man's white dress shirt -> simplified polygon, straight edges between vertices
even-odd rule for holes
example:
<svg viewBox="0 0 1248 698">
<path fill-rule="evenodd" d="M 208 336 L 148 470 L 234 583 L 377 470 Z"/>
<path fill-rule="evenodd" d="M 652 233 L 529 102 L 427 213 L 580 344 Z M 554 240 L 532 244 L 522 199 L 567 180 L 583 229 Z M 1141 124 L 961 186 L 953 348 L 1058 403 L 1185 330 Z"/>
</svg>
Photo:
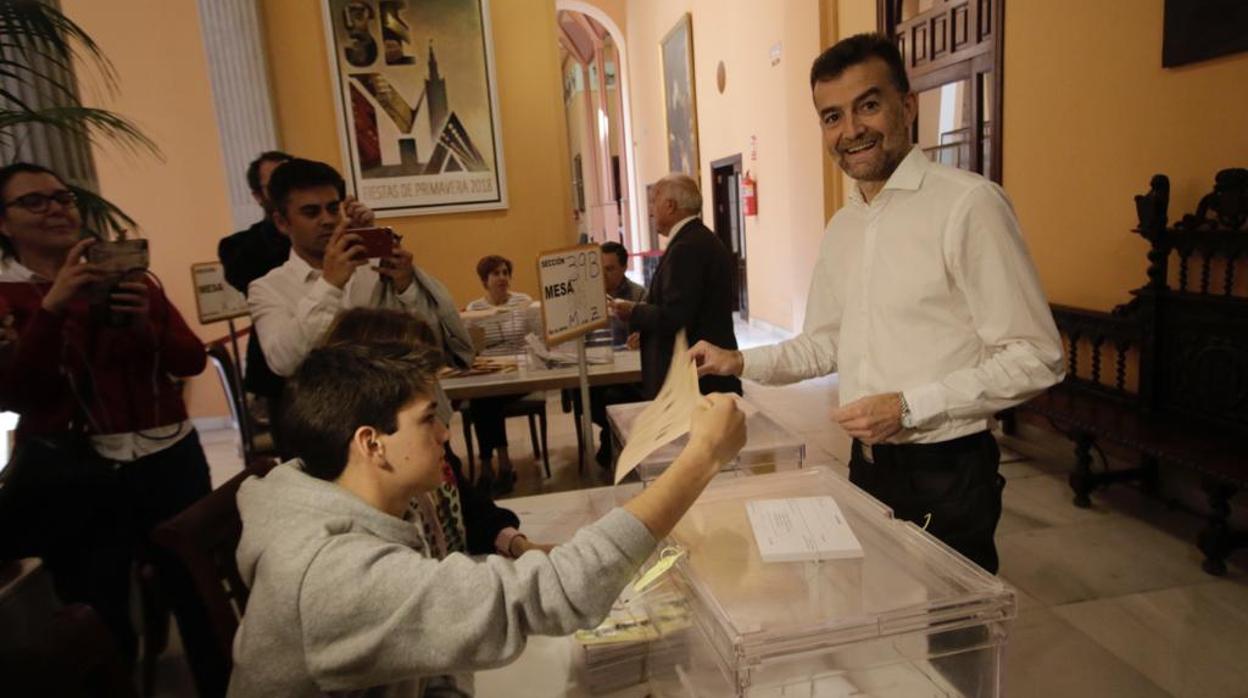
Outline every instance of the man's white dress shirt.
<svg viewBox="0 0 1248 698">
<path fill-rule="evenodd" d="M 414 280 L 401 294 L 385 296 L 380 276 L 372 267 L 362 266 L 357 268 L 342 289 L 338 289 L 323 278 L 320 270 L 313 268 L 292 249 L 287 262 L 249 285 L 248 306 L 266 360 L 273 371 L 280 376 L 291 376 L 310 351 L 322 340 L 340 310 L 357 307 L 394 307 L 408 310 L 427 320 L 436 333 L 439 328 L 434 314 L 419 304 L 422 298 L 417 292 L 418 283 Z"/>
<path fill-rule="evenodd" d="M 889 439 L 897 443 L 935 443 L 983 431 L 994 413 L 1034 396 L 1063 378 L 1063 352 L 1060 338 L 1010 204 L 1000 187 L 979 175 L 929 162 L 918 147 L 913 148 L 869 205 L 854 186 L 847 204 L 829 220 L 811 283 L 803 332 L 789 341 L 744 352 L 744 377 L 765 383 L 788 383 L 839 371 L 841 405 L 879 393 L 903 392 L 916 426 Z"/>
</svg>

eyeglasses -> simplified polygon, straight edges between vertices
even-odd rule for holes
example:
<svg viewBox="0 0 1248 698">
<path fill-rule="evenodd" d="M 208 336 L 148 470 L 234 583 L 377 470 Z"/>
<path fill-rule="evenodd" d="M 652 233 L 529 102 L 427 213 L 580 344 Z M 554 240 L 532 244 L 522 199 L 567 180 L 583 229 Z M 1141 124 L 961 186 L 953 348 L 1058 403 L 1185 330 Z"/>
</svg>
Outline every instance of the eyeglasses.
<svg viewBox="0 0 1248 698">
<path fill-rule="evenodd" d="M 76 206 L 77 198 L 75 194 L 68 190 L 61 190 L 48 194 L 33 192 L 23 195 L 3 204 L 4 209 L 15 205 L 32 213 L 43 213 L 47 211 L 53 201 L 66 208 Z"/>
</svg>

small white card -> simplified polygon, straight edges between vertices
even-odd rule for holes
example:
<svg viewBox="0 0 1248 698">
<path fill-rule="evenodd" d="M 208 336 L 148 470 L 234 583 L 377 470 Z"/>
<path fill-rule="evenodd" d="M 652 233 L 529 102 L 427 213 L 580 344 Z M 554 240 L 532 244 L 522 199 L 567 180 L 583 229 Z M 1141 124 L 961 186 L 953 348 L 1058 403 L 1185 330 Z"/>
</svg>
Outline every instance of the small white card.
<svg viewBox="0 0 1248 698">
<path fill-rule="evenodd" d="M 861 558 L 864 554 L 860 544 L 834 499 L 828 496 L 750 501 L 746 503 L 747 512 L 763 562 L 784 562 L 832 559 Z"/>
</svg>

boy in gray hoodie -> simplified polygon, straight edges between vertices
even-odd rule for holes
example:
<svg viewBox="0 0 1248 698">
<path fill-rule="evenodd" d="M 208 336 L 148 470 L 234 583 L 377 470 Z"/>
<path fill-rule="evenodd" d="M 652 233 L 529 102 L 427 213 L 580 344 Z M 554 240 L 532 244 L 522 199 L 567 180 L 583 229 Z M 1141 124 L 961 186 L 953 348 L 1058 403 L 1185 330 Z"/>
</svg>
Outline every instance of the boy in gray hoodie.
<svg viewBox="0 0 1248 698">
<path fill-rule="evenodd" d="M 689 507 L 716 472 L 745 444 L 744 417 L 728 396 L 712 395 L 694 417 L 689 445 L 668 470 L 641 494 L 547 553 L 532 551 L 513 561 L 496 555 L 477 559 L 454 553 L 441 561 L 431 557 L 418 527 L 406 519 L 409 499 L 440 484 L 447 429 L 435 414 L 433 360 L 400 344 L 326 347 L 312 351 L 290 382 L 284 432 L 299 457 L 276 468 L 266 477 L 244 481 L 237 498 L 244 528 L 236 559 L 252 594 L 235 639 L 230 696 L 318 696 L 323 694 L 382 696 L 471 696 L 471 671 L 504 665 L 519 656 L 528 635 L 563 635 L 598 624 L 633 574 Z"/>
</svg>

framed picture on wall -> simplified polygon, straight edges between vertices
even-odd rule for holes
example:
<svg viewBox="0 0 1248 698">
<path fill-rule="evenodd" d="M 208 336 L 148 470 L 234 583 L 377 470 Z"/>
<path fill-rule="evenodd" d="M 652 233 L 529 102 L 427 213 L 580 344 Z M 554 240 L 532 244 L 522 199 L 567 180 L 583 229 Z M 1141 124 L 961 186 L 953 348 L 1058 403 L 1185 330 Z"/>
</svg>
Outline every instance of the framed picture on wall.
<svg viewBox="0 0 1248 698">
<path fill-rule="evenodd" d="M 1164 6 L 1162 67 L 1175 67 L 1248 50 L 1248 4 L 1242 0 L 1166 0 Z"/>
<path fill-rule="evenodd" d="M 660 45 L 662 59 L 666 130 L 669 171 L 686 173 L 696 178 L 699 172 L 699 158 L 691 15 L 686 13 L 663 38 Z"/>
<path fill-rule="evenodd" d="M 489 0 L 422 1 L 410 0 L 321 0 L 344 168 L 349 190 L 381 217 L 507 208 L 507 197 L 489 12 Z"/>
</svg>

